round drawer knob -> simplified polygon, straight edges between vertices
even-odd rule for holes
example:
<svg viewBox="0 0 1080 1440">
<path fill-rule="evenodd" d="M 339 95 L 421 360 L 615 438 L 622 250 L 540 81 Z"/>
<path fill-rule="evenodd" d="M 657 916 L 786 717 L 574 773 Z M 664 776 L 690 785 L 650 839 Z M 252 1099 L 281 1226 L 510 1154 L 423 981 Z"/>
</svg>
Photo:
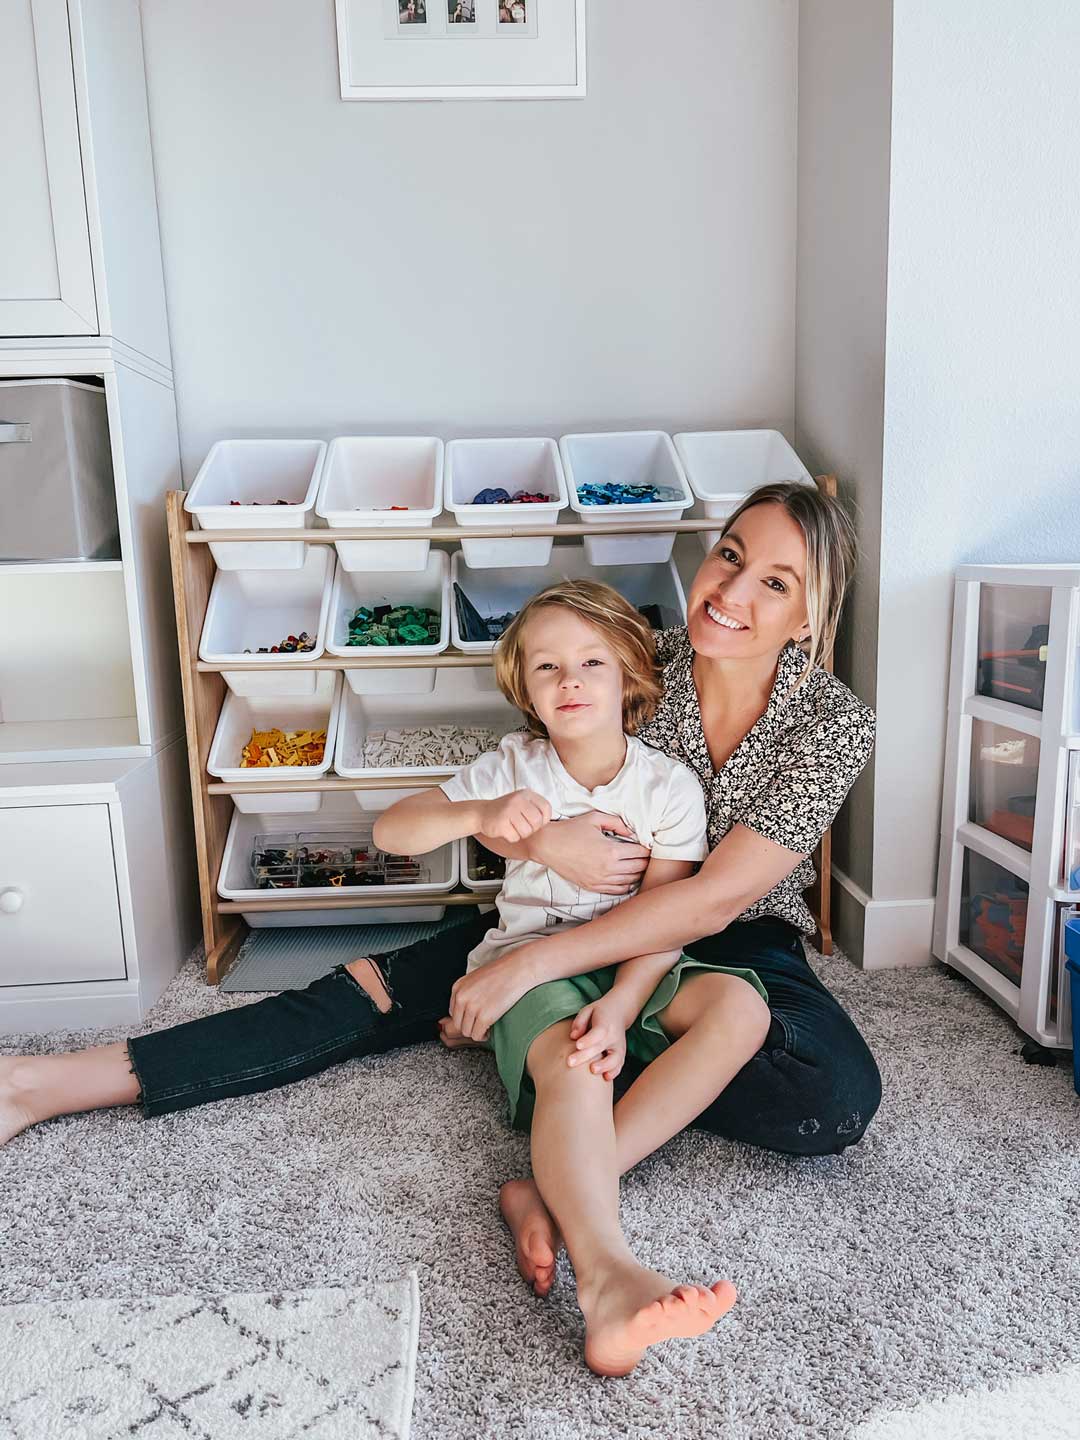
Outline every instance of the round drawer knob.
<svg viewBox="0 0 1080 1440">
<path fill-rule="evenodd" d="M 11 914 L 18 912 L 22 907 L 24 899 L 23 893 L 19 890 L 14 888 L 8 888 L 0 891 L 0 912 Z"/>
</svg>

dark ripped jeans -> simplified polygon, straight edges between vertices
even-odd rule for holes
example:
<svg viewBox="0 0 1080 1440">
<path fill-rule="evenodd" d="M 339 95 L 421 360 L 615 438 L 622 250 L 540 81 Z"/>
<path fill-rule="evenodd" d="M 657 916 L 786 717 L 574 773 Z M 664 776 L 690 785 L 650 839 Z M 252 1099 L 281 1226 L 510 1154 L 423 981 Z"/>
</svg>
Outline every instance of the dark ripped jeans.
<svg viewBox="0 0 1080 1440">
<path fill-rule="evenodd" d="M 465 972 L 466 956 L 489 928 L 490 916 L 481 915 L 426 941 L 375 958 L 394 1001 L 391 1013 L 381 1014 L 344 966 L 307 987 L 128 1041 L 144 1114 L 155 1116 L 217 1100 L 271 1089 L 319 1072 L 337 1063 L 435 1039 L 437 1021 L 448 1013 L 451 986 Z M 707 961 L 755 969 L 767 989 L 773 1019 L 764 1045 L 692 1127 L 790 1155 L 834 1154 L 859 1140 L 880 1102 L 881 1088 L 877 1065 L 855 1025 L 809 967 L 798 932 L 782 920 L 762 919 L 732 924 L 724 932 L 687 944 L 687 952 Z M 629 1058 L 615 1088 L 623 1092 L 643 1068 Z"/>
</svg>

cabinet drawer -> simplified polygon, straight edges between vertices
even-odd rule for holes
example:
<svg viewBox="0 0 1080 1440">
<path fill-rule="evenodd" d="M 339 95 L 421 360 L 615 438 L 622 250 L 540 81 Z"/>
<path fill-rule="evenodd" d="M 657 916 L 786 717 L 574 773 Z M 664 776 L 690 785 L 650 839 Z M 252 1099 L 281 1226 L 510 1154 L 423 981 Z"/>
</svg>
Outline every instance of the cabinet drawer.
<svg viewBox="0 0 1080 1440">
<path fill-rule="evenodd" d="M 126 972 L 109 809 L 106 804 L 0 808 L 0 987 L 123 979 Z"/>
</svg>

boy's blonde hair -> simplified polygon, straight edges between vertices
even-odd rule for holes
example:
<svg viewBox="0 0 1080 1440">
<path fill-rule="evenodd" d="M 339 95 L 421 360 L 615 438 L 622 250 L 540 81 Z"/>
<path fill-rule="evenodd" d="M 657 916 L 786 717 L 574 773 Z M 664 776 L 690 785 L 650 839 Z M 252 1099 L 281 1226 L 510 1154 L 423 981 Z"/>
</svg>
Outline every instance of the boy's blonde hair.
<svg viewBox="0 0 1080 1440">
<path fill-rule="evenodd" d="M 495 678 L 504 696 L 524 714 L 530 734 L 547 739 L 547 731 L 530 702 L 525 674 L 524 633 L 529 620 L 542 610 L 561 608 L 571 611 L 599 633 L 618 658 L 623 668 L 623 730 L 631 734 L 654 715 L 662 691 L 661 678 L 652 628 L 636 609 L 612 587 L 590 579 L 558 581 L 529 599 L 500 638 L 494 653 Z"/>
<path fill-rule="evenodd" d="M 755 505 L 773 503 L 780 505 L 801 529 L 806 549 L 805 595 L 810 636 L 798 646 L 808 661 L 792 692 L 808 679 L 812 669 L 832 654 L 845 595 L 855 568 L 857 544 L 854 526 L 839 500 L 810 485 L 798 482 L 781 482 L 765 485 L 752 492 L 724 522 L 724 535 L 734 528 L 740 516 Z"/>
</svg>

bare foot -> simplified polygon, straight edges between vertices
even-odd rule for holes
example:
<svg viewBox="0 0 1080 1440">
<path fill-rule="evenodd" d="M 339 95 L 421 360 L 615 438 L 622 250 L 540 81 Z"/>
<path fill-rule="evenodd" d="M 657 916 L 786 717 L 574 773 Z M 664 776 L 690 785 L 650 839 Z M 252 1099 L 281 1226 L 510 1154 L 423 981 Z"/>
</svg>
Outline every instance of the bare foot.
<svg viewBox="0 0 1080 1440">
<path fill-rule="evenodd" d="M 506 1182 L 500 1189 L 499 1209 L 514 1238 L 518 1271 L 537 1296 L 545 1297 L 553 1286 L 557 1254 L 563 1245 L 558 1229 L 533 1180 L 526 1179 Z"/>
<path fill-rule="evenodd" d="M 483 1048 L 480 1042 L 471 1039 L 460 1032 L 450 1017 L 446 1017 L 438 1021 L 439 1037 L 444 1046 L 450 1049 L 474 1047 L 475 1048 Z"/>
<path fill-rule="evenodd" d="M 592 1292 L 579 1285 L 579 1302 L 586 1319 L 585 1360 L 592 1372 L 605 1376 L 625 1376 L 635 1368 L 649 1346 L 671 1338 L 697 1336 L 707 1331 L 734 1305 L 738 1294 L 729 1281 L 718 1281 L 711 1287 L 672 1284 L 663 1274 L 629 1263 L 618 1271 L 606 1273 Z"/>
<path fill-rule="evenodd" d="M 24 1056 L 0 1058 L 0 1147 L 36 1122 L 38 1117 L 31 1111 L 25 1081 L 28 1063 Z"/>
</svg>

